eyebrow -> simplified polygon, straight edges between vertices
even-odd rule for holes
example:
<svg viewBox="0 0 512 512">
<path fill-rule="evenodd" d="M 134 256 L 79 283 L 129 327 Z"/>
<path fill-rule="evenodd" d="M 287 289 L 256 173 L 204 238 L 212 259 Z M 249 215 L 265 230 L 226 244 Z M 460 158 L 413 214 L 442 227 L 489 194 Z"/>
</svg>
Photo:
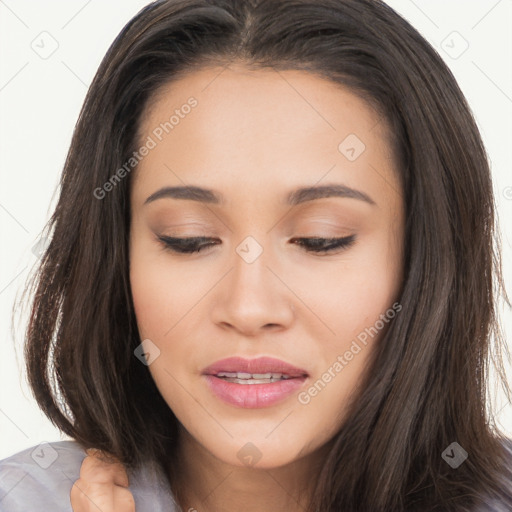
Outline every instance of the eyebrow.
<svg viewBox="0 0 512 512">
<path fill-rule="evenodd" d="M 339 184 L 329 184 L 325 185 L 321 185 L 301 187 L 294 190 L 289 193 L 286 198 L 286 203 L 290 205 L 297 205 L 309 201 L 323 198 L 334 197 L 348 198 L 360 200 L 368 203 L 372 205 L 376 205 L 375 201 L 364 192 Z M 198 201 L 199 202 L 213 204 L 219 204 L 226 203 L 223 195 L 213 190 L 197 186 L 190 185 L 186 186 L 163 187 L 152 194 L 145 200 L 144 205 L 162 198 L 169 198 Z"/>
</svg>

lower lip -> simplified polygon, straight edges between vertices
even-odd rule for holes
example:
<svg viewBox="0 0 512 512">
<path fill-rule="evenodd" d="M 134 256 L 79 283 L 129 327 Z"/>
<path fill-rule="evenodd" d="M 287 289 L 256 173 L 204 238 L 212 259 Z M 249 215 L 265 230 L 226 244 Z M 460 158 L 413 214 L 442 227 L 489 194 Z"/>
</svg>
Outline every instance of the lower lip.
<svg viewBox="0 0 512 512">
<path fill-rule="evenodd" d="M 229 382 L 212 375 L 205 375 L 206 380 L 209 387 L 216 396 L 223 401 L 231 405 L 242 408 L 262 408 L 271 406 L 282 401 L 300 389 L 305 381 L 307 377 L 293 378 L 277 381 L 273 383 L 263 384 L 240 384 Z"/>
</svg>

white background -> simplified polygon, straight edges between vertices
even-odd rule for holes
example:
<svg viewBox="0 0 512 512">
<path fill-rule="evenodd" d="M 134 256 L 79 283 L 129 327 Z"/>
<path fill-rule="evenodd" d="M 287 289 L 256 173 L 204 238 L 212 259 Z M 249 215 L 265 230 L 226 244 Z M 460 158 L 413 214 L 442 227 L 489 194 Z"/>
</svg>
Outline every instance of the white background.
<svg viewBox="0 0 512 512">
<path fill-rule="evenodd" d="M 22 319 L 14 335 L 11 331 L 11 309 L 37 259 L 32 250 L 55 205 L 57 185 L 76 120 L 88 86 L 109 45 L 125 24 L 148 1 L 142 0 L 119 0 L 106 2 L 79 0 L 0 0 L 0 168 L 1 176 L 0 199 L 0 340 L 2 348 L 0 362 L 0 459 L 41 442 L 65 439 L 38 409 L 26 382 L 22 351 L 24 324 Z M 505 280 L 512 296 L 512 69 L 512 0 L 388 0 L 389 4 L 405 17 L 436 49 L 451 68 L 470 104 L 476 118 L 491 161 L 503 243 Z M 498 424 L 508 435 L 512 435 L 512 408 L 499 392 L 494 403 Z M 512 314 L 502 306 L 502 322 L 510 345 L 512 341 Z M 49 56 L 35 53 L 52 50 L 54 45 L 57 49 Z"/>
</svg>

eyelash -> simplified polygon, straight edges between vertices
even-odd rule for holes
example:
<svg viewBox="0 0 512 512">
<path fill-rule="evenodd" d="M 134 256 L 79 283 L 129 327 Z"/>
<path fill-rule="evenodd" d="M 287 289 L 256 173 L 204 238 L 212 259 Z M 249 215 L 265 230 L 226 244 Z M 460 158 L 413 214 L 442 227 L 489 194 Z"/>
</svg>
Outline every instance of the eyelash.
<svg viewBox="0 0 512 512">
<path fill-rule="evenodd" d="M 350 236 L 338 238 L 327 238 L 315 237 L 305 238 L 305 237 L 293 239 L 299 241 L 298 245 L 305 247 L 307 252 L 320 253 L 329 253 L 337 249 L 346 249 L 353 245 L 356 239 L 355 234 Z M 165 236 L 157 236 L 163 245 L 165 250 L 169 250 L 181 254 L 191 254 L 196 252 L 200 252 L 205 248 L 216 244 L 208 243 L 204 243 L 200 246 L 200 242 L 210 241 L 214 239 L 206 237 L 193 237 L 181 238 Z"/>
</svg>

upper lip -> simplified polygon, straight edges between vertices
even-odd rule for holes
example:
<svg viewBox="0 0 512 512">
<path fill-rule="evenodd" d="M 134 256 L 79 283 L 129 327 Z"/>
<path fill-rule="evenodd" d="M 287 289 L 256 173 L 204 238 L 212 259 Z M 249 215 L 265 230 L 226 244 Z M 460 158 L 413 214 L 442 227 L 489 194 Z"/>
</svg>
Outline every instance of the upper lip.
<svg viewBox="0 0 512 512">
<path fill-rule="evenodd" d="M 206 375 L 216 375 L 221 372 L 259 374 L 274 373 L 278 373 L 286 375 L 290 377 L 303 377 L 308 375 L 306 370 L 296 367 L 284 361 L 269 357 L 261 357 L 253 359 L 247 359 L 240 357 L 232 357 L 220 360 L 205 368 L 202 373 Z"/>
</svg>

